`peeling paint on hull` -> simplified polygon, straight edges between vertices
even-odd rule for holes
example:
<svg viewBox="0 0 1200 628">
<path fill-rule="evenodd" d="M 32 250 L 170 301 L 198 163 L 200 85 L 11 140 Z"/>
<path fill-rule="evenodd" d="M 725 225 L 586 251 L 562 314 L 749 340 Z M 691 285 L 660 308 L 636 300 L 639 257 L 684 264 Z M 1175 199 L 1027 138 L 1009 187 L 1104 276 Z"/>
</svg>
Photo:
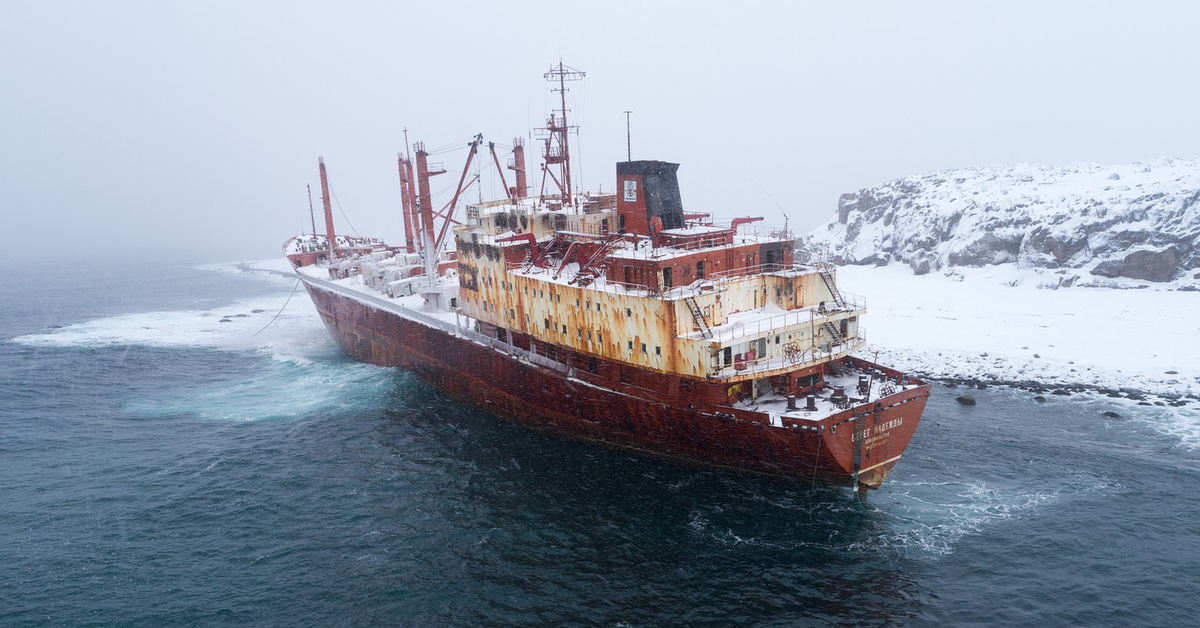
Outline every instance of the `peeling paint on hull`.
<svg viewBox="0 0 1200 628">
<path fill-rule="evenodd" d="M 515 357 L 490 346 L 440 330 L 331 290 L 318 280 L 300 275 L 328 330 L 346 355 L 361 362 L 409 370 L 453 399 L 496 415 L 562 434 L 703 463 L 840 485 L 854 484 L 856 446 L 859 453 L 858 484 L 877 489 L 894 466 L 919 424 L 930 388 L 927 384 L 880 399 L 868 412 L 848 410 L 812 424 L 815 430 L 772 426 L 765 414 L 700 403 L 685 395 L 668 395 L 636 386 L 607 387 L 607 382 L 586 381 L 588 373 L 563 373 Z M 886 426 L 888 430 L 870 437 L 874 429 Z"/>
</svg>

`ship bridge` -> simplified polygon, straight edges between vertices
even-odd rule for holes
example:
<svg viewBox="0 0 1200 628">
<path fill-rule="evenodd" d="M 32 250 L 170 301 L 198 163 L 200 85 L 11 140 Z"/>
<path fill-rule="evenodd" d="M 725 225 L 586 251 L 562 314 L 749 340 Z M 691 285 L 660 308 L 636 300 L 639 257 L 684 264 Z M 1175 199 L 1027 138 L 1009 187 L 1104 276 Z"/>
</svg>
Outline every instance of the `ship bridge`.
<svg viewBox="0 0 1200 628">
<path fill-rule="evenodd" d="M 866 342 L 857 322 L 866 309 L 861 299 L 838 292 L 833 269 L 817 265 L 796 265 L 793 238 L 785 231 L 758 227 L 752 217 L 716 225 L 707 214 L 684 214 L 673 172 L 677 165 L 664 162 L 629 162 L 618 165 L 618 194 L 578 195 L 569 203 L 535 198 L 513 199 L 467 205 L 467 222 L 455 229 L 461 312 L 500 336 L 514 332 L 553 350 L 560 348 L 650 370 L 690 378 L 736 382 L 815 373 L 821 364 L 848 355 Z"/>
</svg>

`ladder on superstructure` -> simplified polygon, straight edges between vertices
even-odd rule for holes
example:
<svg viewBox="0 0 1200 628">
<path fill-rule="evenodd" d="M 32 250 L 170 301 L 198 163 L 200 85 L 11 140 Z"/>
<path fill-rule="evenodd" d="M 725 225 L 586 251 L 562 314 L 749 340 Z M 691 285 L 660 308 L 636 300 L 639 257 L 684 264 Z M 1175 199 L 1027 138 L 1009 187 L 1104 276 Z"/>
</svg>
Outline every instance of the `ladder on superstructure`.
<svg viewBox="0 0 1200 628">
<path fill-rule="evenodd" d="M 844 339 L 837 326 L 831 321 L 826 321 L 822 324 L 829 335 L 831 340 L 830 345 L 833 346 L 839 345 L 843 343 Z"/>
<path fill-rule="evenodd" d="M 828 264 L 822 263 L 818 263 L 817 268 L 819 273 L 827 287 L 838 308 L 845 308 L 845 300 L 837 287 L 832 274 L 831 268 Z"/>
<path fill-rule="evenodd" d="M 693 296 L 689 296 L 684 299 L 702 335 L 706 339 L 711 339 L 713 334 L 702 311 L 695 300 Z"/>
</svg>

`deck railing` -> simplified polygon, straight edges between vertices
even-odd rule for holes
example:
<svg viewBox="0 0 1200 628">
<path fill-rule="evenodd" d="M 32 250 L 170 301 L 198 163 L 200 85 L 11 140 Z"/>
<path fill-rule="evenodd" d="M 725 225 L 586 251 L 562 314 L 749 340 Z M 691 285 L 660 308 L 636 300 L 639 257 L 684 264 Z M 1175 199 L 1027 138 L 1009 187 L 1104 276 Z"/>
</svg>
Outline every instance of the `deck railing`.
<svg viewBox="0 0 1200 628">
<path fill-rule="evenodd" d="M 866 344 L 865 330 L 860 328 L 855 337 L 844 339 L 841 343 L 834 345 L 826 345 L 826 351 L 819 346 L 805 347 L 800 353 L 792 356 L 773 356 L 748 360 L 735 361 L 733 365 L 723 365 L 710 369 L 710 377 L 732 377 L 781 370 L 791 370 L 842 358 L 851 354 Z"/>
</svg>

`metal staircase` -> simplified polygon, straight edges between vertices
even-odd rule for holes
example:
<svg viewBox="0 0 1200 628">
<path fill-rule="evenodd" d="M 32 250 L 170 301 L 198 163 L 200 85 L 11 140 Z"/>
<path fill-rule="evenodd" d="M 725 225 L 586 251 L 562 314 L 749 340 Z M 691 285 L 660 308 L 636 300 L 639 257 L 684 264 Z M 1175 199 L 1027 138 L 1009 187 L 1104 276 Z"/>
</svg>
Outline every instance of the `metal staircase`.
<svg viewBox="0 0 1200 628">
<path fill-rule="evenodd" d="M 830 338 L 830 345 L 832 346 L 842 344 L 843 340 L 844 340 L 837 325 L 836 325 L 831 321 L 827 321 L 822 323 Z"/>
<path fill-rule="evenodd" d="M 845 301 L 836 285 L 831 271 L 831 267 L 825 264 L 820 264 L 817 268 L 831 295 L 838 308 L 841 309 L 845 307 Z"/>
<path fill-rule="evenodd" d="M 711 339 L 713 334 L 703 313 L 693 297 L 689 296 L 684 299 L 702 335 L 706 339 Z"/>
</svg>

